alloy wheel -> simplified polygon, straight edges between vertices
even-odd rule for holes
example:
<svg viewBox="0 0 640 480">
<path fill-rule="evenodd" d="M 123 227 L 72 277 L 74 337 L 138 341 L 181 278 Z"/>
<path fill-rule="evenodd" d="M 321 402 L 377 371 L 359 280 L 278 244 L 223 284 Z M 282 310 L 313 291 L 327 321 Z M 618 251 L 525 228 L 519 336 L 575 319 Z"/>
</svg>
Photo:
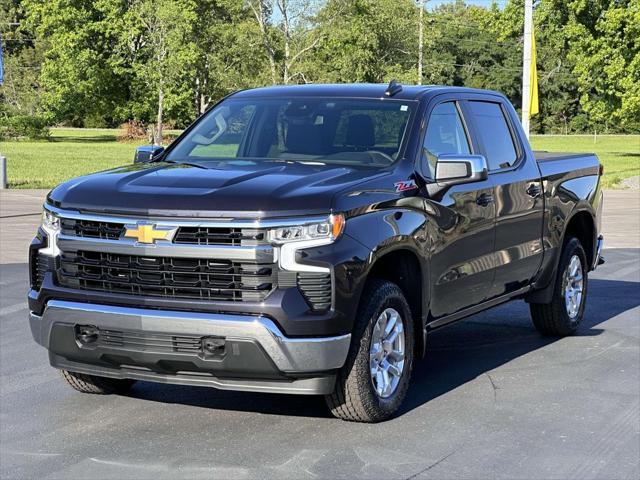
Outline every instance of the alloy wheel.
<svg viewBox="0 0 640 480">
<path fill-rule="evenodd" d="M 401 379 L 405 363 L 405 337 L 403 321 L 399 312 L 392 308 L 386 308 L 378 317 L 373 329 L 370 348 L 370 364 L 371 380 L 375 391 L 380 398 L 388 398 L 395 392 Z"/>
</svg>

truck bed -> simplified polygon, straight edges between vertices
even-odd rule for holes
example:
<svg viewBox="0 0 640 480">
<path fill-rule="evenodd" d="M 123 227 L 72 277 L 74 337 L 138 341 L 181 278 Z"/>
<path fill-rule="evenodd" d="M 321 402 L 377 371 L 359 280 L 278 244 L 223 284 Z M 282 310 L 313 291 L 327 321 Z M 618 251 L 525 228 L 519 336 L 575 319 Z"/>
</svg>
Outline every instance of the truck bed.
<svg viewBox="0 0 640 480">
<path fill-rule="evenodd" d="M 559 152 L 537 151 L 533 151 L 534 155 L 537 161 L 540 162 L 571 159 L 581 157 L 591 157 L 596 155 L 592 153 L 575 153 Z"/>
<path fill-rule="evenodd" d="M 581 177 L 593 175 L 599 175 L 601 166 L 599 161 L 596 155 L 591 153 L 555 153 L 543 151 L 534 151 L 535 158 L 538 163 L 543 179 L 551 180 L 553 182 L 561 183 L 570 178 Z"/>
</svg>

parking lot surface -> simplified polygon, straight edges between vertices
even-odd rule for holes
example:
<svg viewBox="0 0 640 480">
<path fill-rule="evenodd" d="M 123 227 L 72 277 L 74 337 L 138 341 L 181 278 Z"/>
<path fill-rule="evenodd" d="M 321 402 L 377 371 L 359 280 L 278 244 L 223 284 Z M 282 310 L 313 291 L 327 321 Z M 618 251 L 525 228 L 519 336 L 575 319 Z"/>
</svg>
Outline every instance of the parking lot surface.
<svg viewBox="0 0 640 480">
<path fill-rule="evenodd" d="M 34 343 L 29 332 L 25 296 L 28 283 L 26 248 L 37 225 L 44 191 L 1 192 L 0 197 L 0 477 L 5 478 L 330 478 L 638 478 L 640 474 L 640 196 L 638 192 L 605 192 L 606 262 L 589 277 L 589 300 L 584 321 L 577 335 L 562 339 L 544 339 L 533 328 L 525 302 L 510 303 L 431 334 L 426 358 L 418 363 L 406 403 L 399 417 L 378 425 L 351 424 L 330 418 L 322 398 L 231 392 L 139 382 L 127 396 L 91 396 L 72 391 L 49 365 L 46 351 Z"/>
</svg>

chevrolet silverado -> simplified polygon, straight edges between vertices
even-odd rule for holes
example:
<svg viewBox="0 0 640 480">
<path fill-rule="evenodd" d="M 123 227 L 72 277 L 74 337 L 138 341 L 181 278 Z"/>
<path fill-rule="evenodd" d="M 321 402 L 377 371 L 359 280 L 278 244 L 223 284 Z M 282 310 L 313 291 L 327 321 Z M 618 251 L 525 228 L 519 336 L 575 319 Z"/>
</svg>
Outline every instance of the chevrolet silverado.
<svg viewBox="0 0 640 480">
<path fill-rule="evenodd" d="M 30 247 L 30 326 L 34 339 L 48 350 L 50 362 L 74 389 L 88 393 L 124 392 L 139 380 L 259 392 L 324 395 L 332 413 L 342 419 L 366 422 L 383 421 L 398 412 L 406 395 L 415 362 L 425 355 L 431 331 L 516 298 L 528 302 L 534 326 L 544 335 L 563 336 L 575 333 L 584 314 L 589 274 L 602 260 L 600 164 L 595 155 L 533 153 L 512 106 L 501 93 L 456 87 L 406 86 L 393 82 L 388 85 L 309 85 L 260 88 L 233 93 L 209 110 L 167 147 L 139 147 L 130 165 L 69 180 L 48 193 L 41 225 Z"/>
</svg>

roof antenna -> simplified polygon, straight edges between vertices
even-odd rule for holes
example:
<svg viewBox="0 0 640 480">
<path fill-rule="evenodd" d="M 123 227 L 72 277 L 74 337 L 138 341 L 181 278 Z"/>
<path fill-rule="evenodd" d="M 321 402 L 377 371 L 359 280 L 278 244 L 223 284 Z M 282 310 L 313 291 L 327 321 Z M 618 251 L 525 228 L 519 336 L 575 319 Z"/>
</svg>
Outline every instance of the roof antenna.
<svg viewBox="0 0 640 480">
<path fill-rule="evenodd" d="M 398 83 L 395 79 L 392 79 L 389 84 L 386 90 L 385 91 L 385 96 L 390 97 L 402 91 L 402 85 Z"/>
</svg>

